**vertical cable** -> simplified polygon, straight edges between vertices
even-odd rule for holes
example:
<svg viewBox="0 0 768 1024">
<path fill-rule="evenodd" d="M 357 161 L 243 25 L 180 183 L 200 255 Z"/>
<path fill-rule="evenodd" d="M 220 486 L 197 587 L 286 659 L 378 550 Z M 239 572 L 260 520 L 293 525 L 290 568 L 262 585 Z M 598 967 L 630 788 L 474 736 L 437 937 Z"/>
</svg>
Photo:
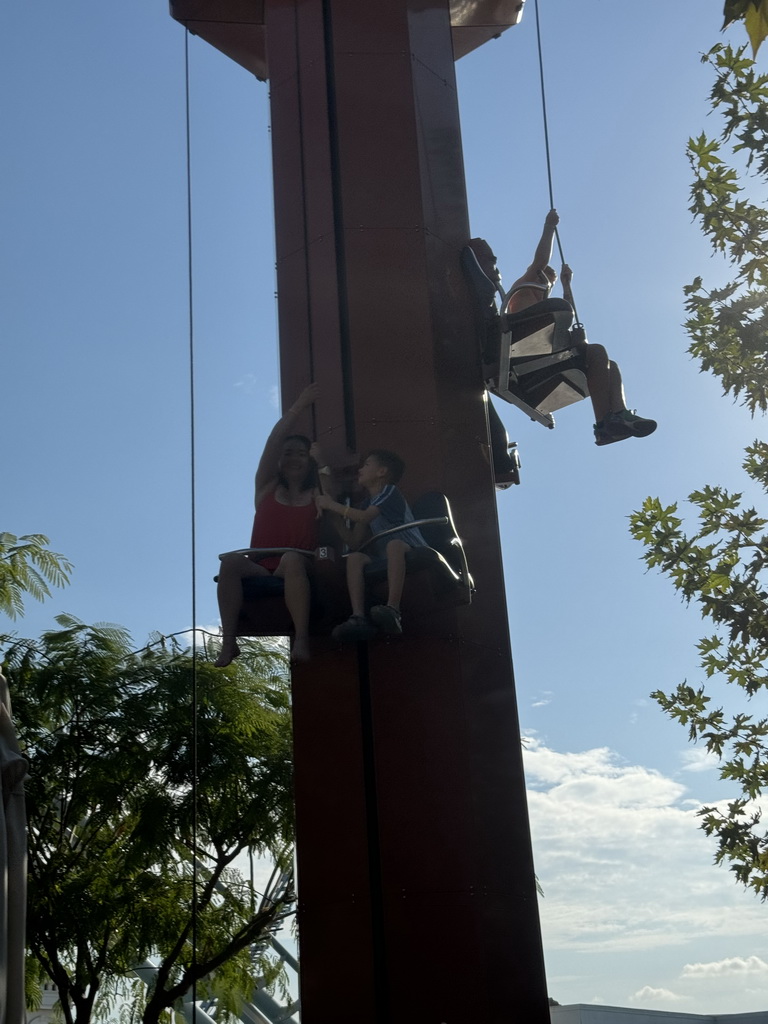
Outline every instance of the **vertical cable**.
<svg viewBox="0 0 768 1024">
<path fill-rule="evenodd" d="M 540 84 L 545 143 L 550 208 L 555 209 L 551 164 L 546 100 L 544 79 L 543 58 L 540 27 L 539 6 L 538 0 L 534 2 L 539 68 Z M 556 228 L 555 233 L 561 262 L 565 262 L 558 232 Z"/>
<path fill-rule="evenodd" d="M 542 45 L 541 38 L 539 8 L 538 0 L 535 0 L 535 19 L 537 39 L 540 85 L 545 142 L 550 207 L 554 209 L 554 199 L 552 178 L 546 101 L 544 77 Z"/>
<path fill-rule="evenodd" d="M 544 77 L 543 54 L 541 38 L 539 8 L 539 0 L 534 0 L 540 84 L 544 132 L 550 208 L 555 209 L 552 174 L 545 87 Z M 558 230 L 556 226 L 555 237 L 561 262 L 565 265 L 565 260 Z M 580 323 L 575 305 L 572 301 L 575 322 Z"/>
<path fill-rule="evenodd" d="M 196 453 L 195 418 L 194 331 L 191 172 L 190 85 L 189 58 L 189 30 L 185 26 L 185 99 L 187 216 L 188 292 L 188 366 L 189 388 L 190 474 L 191 554 L 192 665 L 191 708 L 192 715 L 191 744 L 192 773 L 191 784 L 192 812 L 192 868 L 191 935 L 192 955 L 191 964 L 193 976 L 192 991 L 192 1016 L 196 1019 L 197 986 L 195 974 L 198 944 L 197 925 L 198 869 L 197 846 L 198 824 L 198 725 L 197 718 L 198 696 L 196 636 Z"/>
</svg>

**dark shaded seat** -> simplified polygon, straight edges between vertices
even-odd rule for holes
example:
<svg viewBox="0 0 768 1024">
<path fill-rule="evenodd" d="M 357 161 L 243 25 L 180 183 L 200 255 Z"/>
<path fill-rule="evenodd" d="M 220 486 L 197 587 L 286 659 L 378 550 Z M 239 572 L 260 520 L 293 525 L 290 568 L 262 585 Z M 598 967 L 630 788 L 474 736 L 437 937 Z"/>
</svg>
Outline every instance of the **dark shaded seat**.
<svg viewBox="0 0 768 1024">
<path fill-rule="evenodd" d="M 407 583 L 404 592 L 403 616 L 412 621 L 423 621 L 433 610 L 470 603 L 473 586 L 467 566 L 465 553 L 456 529 L 448 500 L 440 492 L 429 492 L 412 504 L 415 522 L 383 532 L 365 543 L 360 550 L 371 546 L 374 540 L 396 535 L 404 529 L 418 526 L 430 547 L 414 548 L 406 554 Z M 330 545 L 301 553 L 314 560 L 310 580 L 311 591 L 310 634 L 316 636 L 328 635 L 334 626 L 345 620 L 351 612 L 342 557 L 336 548 Z M 236 636 L 293 636 L 293 625 L 284 602 L 284 580 L 270 575 L 249 577 L 242 580 L 243 600 Z M 370 604 L 386 602 L 386 560 L 376 558 L 366 567 L 365 576 Z M 264 557 L 298 549 L 288 548 L 248 548 L 224 553 L 218 557 L 237 554 Z"/>
<path fill-rule="evenodd" d="M 349 615 L 349 604 L 340 553 L 331 546 L 324 546 L 312 551 L 300 552 L 314 560 L 310 577 L 311 600 L 309 630 L 311 635 L 326 635 L 333 627 Z M 249 577 L 242 580 L 243 600 L 236 636 L 292 636 L 294 632 L 293 623 L 284 602 L 284 582 L 282 578 L 269 575 Z M 233 554 L 252 555 L 257 558 L 297 550 L 292 548 L 249 548 L 221 554 L 220 558 Z"/>
<path fill-rule="evenodd" d="M 498 295 L 502 311 L 508 298 L 484 273 L 472 248 L 466 245 L 461 254 L 461 263 L 472 297 L 482 352 L 483 370 L 488 390 L 525 411 L 531 418 L 549 427 L 555 426 L 552 412 L 588 396 L 584 355 L 575 345 L 580 325 L 573 327 L 573 308 L 563 299 L 549 298 L 511 315 L 499 311 L 496 301 Z"/>
<path fill-rule="evenodd" d="M 375 542 L 395 537 L 404 530 L 417 526 L 429 547 L 413 548 L 406 553 L 406 582 L 403 594 L 403 614 L 406 619 L 418 619 L 432 610 L 471 603 L 473 582 L 468 569 L 465 552 L 454 522 L 449 502 L 445 495 L 436 491 L 427 493 L 412 503 L 414 522 L 379 533 L 365 543 L 359 550 L 369 553 Z M 386 558 L 374 557 L 364 572 L 369 604 L 385 603 L 387 594 L 387 575 Z"/>
</svg>

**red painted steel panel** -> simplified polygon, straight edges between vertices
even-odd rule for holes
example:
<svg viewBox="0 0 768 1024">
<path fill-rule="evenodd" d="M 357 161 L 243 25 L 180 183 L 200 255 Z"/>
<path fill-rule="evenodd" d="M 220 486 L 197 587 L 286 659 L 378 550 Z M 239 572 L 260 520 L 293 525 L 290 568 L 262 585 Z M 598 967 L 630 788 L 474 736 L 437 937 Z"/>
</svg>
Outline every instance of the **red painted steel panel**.
<svg viewBox="0 0 768 1024">
<path fill-rule="evenodd" d="M 306 251 L 301 247 L 277 262 L 278 286 L 278 312 L 280 337 L 290 338 L 292 346 L 297 354 L 296 362 L 302 362 L 301 370 L 297 370 L 295 382 L 288 398 L 289 403 L 310 380 L 308 346 L 307 341 L 310 310 L 306 281 Z"/>
<path fill-rule="evenodd" d="M 286 77 L 296 75 L 297 51 L 296 35 L 298 28 L 296 0 L 265 0 L 264 11 L 267 57 L 269 68 L 270 89 Z M 218 0 L 209 0 L 214 3 Z"/>
<path fill-rule="evenodd" d="M 302 997 L 312 1024 L 312 1007 L 327 1005 L 331 989 L 336 989 L 334 1019 L 358 1023 L 375 1019 L 372 959 L 370 955 L 371 918 L 368 843 L 356 651 L 339 652 L 326 646 L 326 652 L 316 652 L 313 664 L 293 667 L 293 709 L 295 788 L 297 812 L 297 874 L 299 897 L 298 915 L 302 964 L 309 964 L 309 970 L 302 970 Z M 344 1001 L 357 1016 L 337 1016 L 339 987 L 329 983 L 328 960 L 344 963 Z"/>
<path fill-rule="evenodd" d="M 384 883 L 389 891 L 456 891 L 468 888 L 475 878 L 475 833 L 471 782 L 467 769 L 469 755 L 467 729 L 468 699 L 461 676 L 455 670 L 462 657 L 457 644 L 440 635 L 416 639 L 410 633 L 407 638 L 371 644 L 369 657 L 375 734 L 376 774 L 382 841 L 382 861 L 385 866 Z"/>
<path fill-rule="evenodd" d="M 367 893 L 343 903 L 317 903 L 305 910 L 300 907 L 301 985 L 301 1019 L 309 1024 L 365 1024 L 379 1021 L 373 963 L 370 957 L 367 936 L 372 931 Z M 325 888 L 332 889 L 344 872 L 344 865 L 337 860 L 335 871 L 325 879 Z M 322 965 L 322 970 L 306 970 L 306 963 Z"/>
<path fill-rule="evenodd" d="M 367 889 L 368 875 L 355 860 L 340 863 L 334 837 L 343 838 L 346 844 L 366 849 L 362 755 L 360 733 L 359 687 L 355 649 L 340 652 L 329 645 L 320 644 L 313 663 L 294 666 L 293 681 L 295 762 L 297 767 L 295 787 L 297 800 L 302 801 L 304 813 L 296 823 L 299 837 L 308 829 L 321 828 L 326 839 L 319 848 L 305 847 L 298 850 L 299 866 L 304 880 L 321 884 L 323 902 L 334 903 Z M 322 744 L 331 756 L 318 757 L 317 744 Z M 323 675 L 323 685 L 318 685 L 318 671 Z"/>
<path fill-rule="evenodd" d="M 322 401 L 318 403 L 316 411 L 317 438 L 320 442 L 326 460 L 334 466 L 346 462 L 347 454 L 343 412 L 343 379 L 340 335 L 337 254 L 334 234 L 330 233 L 314 238 L 309 247 L 310 269 L 308 285 L 311 318 L 313 326 L 312 345 L 315 376 L 322 389 Z"/>
<path fill-rule="evenodd" d="M 342 408 L 342 378 L 339 333 L 339 307 L 337 289 L 335 240 L 331 235 L 315 239 L 309 248 L 309 263 L 303 247 L 278 262 L 278 311 L 281 337 L 284 341 L 281 353 L 281 376 L 284 401 L 289 403 L 312 376 L 320 383 L 322 399 L 317 406 L 314 420 L 316 435 L 327 461 L 336 464 L 346 461 L 347 455 Z"/>
<path fill-rule="evenodd" d="M 230 23 L 244 25 L 262 25 L 264 20 L 264 0 L 170 0 L 171 15 L 181 21 L 192 20 L 201 20 L 216 23 Z"/>
<path fill-rule="evenodd" d="M 327 80 L 324 56 L 322 9 L 317 3 L 302 3 L 297 6 L 297 70 L 301 96 L 302 142 L 304 153 L 304 207 L 307 218 L 307 236 L 310 241 L 334 231 L 333 216 L 331 169 L 331 151 L 329 137 Z"/>
<path fill-rule="evenodd" d="M 419 134 L 419 160 L 421 169 L 424 218 L 431 234 L 453 244 L 466 245 L 466 213 L 455 186 L 457 180 L 463 180 L 464 171 L 462 155 L 457 96 L 454 88 L 441 76 L 436 74 L 418 60 L 413 60 L 414 89 L 418 120 L 421 130 Z M 462 231 L 461 237 L 456 237 L 457 227 Z"/>
<path fill-rule="evenodd" d="M 261 79 L 280 73 L 280 60 L 272 62 L 278 66 L 268 66 L 264 0 L 170 0 L 170 10 L 173 17 L 188 26 L 195 33 Z M 520 22 L 524 0 L 451 0 L 450 7 L 454 56 L 457 59 L 488 41 L 496 38 L 509 27 Z M 365 5 L 359 4 L 349 10 L 349 14 L 358 16 L 361 11 L 369 13 Z M 378 26 L 385 29 L 388 24 L 382 17 Z M 381 15 L 381 9 L 372 8 L 371 15 Z M 294 4 L 289 2 L 281 6 L 292 11 Z"/>
<path fill-rule="evenodd" d="M 303 204 L 295 199 L 303 190 L 303 154 L 301 138 L 290 127 L 300 116 L 298 79 L 295 74 L 285 78 L 270 91 L 272 130 L 273 191 L 276 210 L 280 208 L 280 229 L 276 237 L 278 261 L 302 248 L 305 242 L 305 228 Z"/>
<path fill-rule="evenodd" d="M 416 229 L 424 226 L 419 190 L 412 187 L 419 175 L 416 127 L 411 82 L 411 58 L 407 52 L 389 53 L 344 53 L 336 56 L 334 63 L 337 91 L 337 108 L 344 228 L 350 230 L 368 227 Z"/>
<path fill-rule="evenodd" d="M 363 418 L 388 420 L 400 417 L 406 420 L 432 419 L 434 402 L 434 360 L 433 321 L 426 291 L 426 267 L 422 238 L 414 232 L 409 238 L 402 233 L 371 230 L 347 237 L 347 280 L 350 292 L 348 311 L 351 337 L 354 343 L 353 370 L 356 391 L 360 388 L 360 414 Z"/>
<path fill-rule="evenodd" d="M 405 5 L 401 3 L 382 3 L 362 4 L 357 0 L 333 0 L 331 7 L 331 18 L 335 50 L 342 53 L 365 53 L 376 54 L 403 51 L 407 51 L 408 43 Z"/>
<path fill-rule="evenodd" d="M 407 874 L 410 887 L 429 890 L 449 884 L 435 882 L 435 853 L 442 849 L 443 865 L 436 872 L 447 872 L 452 888 L 473 885 L 523 896 L 531 892 L 525 873 L 510 875 L 509 864 L 519 858 L 519 845 L 527 840 L 527 821 L 504 813 L 518 795 L 523 778 L 515 708 L 509 686 L 500 685 L 498 673 L 490 676 L 484 690 L 468 673 L 456 674 L 455 666 L 466 659 L 463 640 L 435 637 L 398 640 L 407 650 L 407 664 L 396 650 L 396 643 L 371 645 L 370 670 L 376 728 L 377 776 L 381 783 L 380 809 L 395 821 L 426 821 L 434 832 L 408 843 L 408 862 L 394 840 L 387 854 L 391 884 L 403 884 Z M 500 657 L 494 652 L 480 653 L 486 677 Z M 466 863 L 467 851 L 471 851 L 471 870 L 462 873 L 460 865 Z M 499 757 L 499 748 L 507 747 L 507 757 Z"/>
<path fill-rule="evenodd" d="M 430 954 L 417 978 L 398 978 L 397 994 L 415 1013 L 442 1013 L 438 994 L 452 975 L 472 978 L 472 985 L 455 990 L 450 1012 L 459 1019 L 471 1011 L 489 1021 L 531 1020 L 526 1015 L 512 1017 L 509 1009 L 523 1010 L 517 994 L 524 992 L 525 1014 L 545 1001 L 543 978 L 534 972 L 539 952 L 537 906 L 530 887 L 531 862 L 520 854 L 531 846 L 526 817 L 519 813 L 519 795 L 524 784 L 519 749 L 508 749 L 518 735 L 513 695 L 495 667 L 502 660 L 497 652 L 473 652 L 477 673 L 456 674 L 455 663 L 467 661 L 458 639 L 410 639 L 372 644 L 369 657 L 376 741 L 376 770 L 390 970 L 394 978 L 401 964 L 419 956 L 426 938 L 416 923 L 428 920 Z M 407 662 L 396 649 L 407 643 Z M 504 972 L 498 976 L 491 965 L 494 960 Z M 518 814 L 510 815 L 509 808 L 518 805 Z M 489 998 L 482 978 L 494 993 Z M 509 757 L 498 756 L 506 746 Z"/>
<path fill-rule="evenodd" d="M 172 16 L 187 26 L 192 33 L 202 38 L 261 79 L 267 78 L 263 0 L 180 0 L 171 0 L 170 9 Z"/>
<path fill-rule="evenodd" d="M 519 902 L 492 893 L 451 891 L 421 896 L 407 892 L 387 904 L 387 924 L 396 941 L 387 967 L 390 990 L 398 993 L 398 1004 L 409 1009 L 403 1021 L 468 1022 L 486 1024 L 549 1024 L 546 990 L 539 975 L 520 966 L 533 963 L 524 928 L 526 909 Z M 492 939 L 504 929 L 513 940 L 507 945 L 500 945 Z M 412 972 L 403 968 L 411 963 L 417 966 Z"/>
</svg>

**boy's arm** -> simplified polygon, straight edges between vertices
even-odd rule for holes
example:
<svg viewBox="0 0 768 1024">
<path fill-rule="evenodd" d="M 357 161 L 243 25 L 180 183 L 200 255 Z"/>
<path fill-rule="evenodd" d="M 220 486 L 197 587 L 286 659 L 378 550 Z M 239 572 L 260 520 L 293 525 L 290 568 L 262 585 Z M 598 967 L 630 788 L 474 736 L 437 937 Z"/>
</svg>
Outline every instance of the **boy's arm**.
<svg viewBox="0 0 768 1024">
<path fill-rule="evenodd" d="M 372 505 L 363 510 L 344 505 L 325 494 L 320 494 L 315 499 L 315 503 L 318 509 L 325 510 L 335 513 L 344 517 L 356 524 L 360 523 L 367 526 L 381 514 L 379 509 Z"/>
<path fill-rule="evenodd" d="M 556 227 L 559 222 L 559 216 L 556 210 L 552 208 L 546 216 L 543 231 L 535 252 L 533 261 L 528 270 L 537 275 L 542 272 L 549 263 L 552 254 L 552 250 Z"/>
<path fill-rule="evenodd" d="M 343 541 L 350 549 L 355 550 L 370 536 L 370 524 L 380 513 L 373 505 L 364 511 L 336 501 L 326 494 L 318 494 L 315 499 L 317 510 L 333 512 L 333 525 Z M 355 525 L 350 530 L 344 523 L 351 522 Z"/>
<path fill-rule="evenodd" d="M 319 387 L 316 383 L 312 383 L 302 391 L 298 397 L 273 428 L 267 440 L 256 472 L 255 483 L 255 490 L 256 494 L 277 475 L 277 466 L 280 455 L 280 449 L 284 440 L 291 432 L 300 414 L 314 402 L 318 395 Z"/>
<path fill-rule="evenodd" d="M 346 546 L 353 549 L 359 546 L 367 537 L 370 532 L 366 524 L 357 523 L 351 530 L 346 524 L 346 520 L 342 519 L 339 515 L 333 514 L 328 520 L 329 524 Z"/>
</svg>

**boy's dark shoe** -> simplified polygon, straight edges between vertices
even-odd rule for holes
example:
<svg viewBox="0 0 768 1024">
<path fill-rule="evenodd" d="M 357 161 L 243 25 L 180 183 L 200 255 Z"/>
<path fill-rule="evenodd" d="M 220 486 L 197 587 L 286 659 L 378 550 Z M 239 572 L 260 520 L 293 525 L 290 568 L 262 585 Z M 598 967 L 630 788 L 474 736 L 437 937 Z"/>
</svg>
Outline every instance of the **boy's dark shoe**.
<svg viewBox="0 0 768 1024">
<path fill-rule="evenodd" d="M 379 605 L 371 608 L 370 615 L 372 621 L 378 629 L 385 633 L 390 634 L 397 635 L 402 633 L 401 616 L 399 610 L 387 605 Z"/>
<path fill-rule="evenodd" d="M 331 635 L 334 640 L 341 643 L 350 643 L 364 640 L 369 638 L 374 632 L 371 626 L 364 617 L 352 615 L 347 621 L 342 623 L 334 628 Z"/>
<path fill-rule="evenodd" d="M 612 429 L 610 422 L 610 418 L 606 416 L 605 420 L 594 425 L 595 445 L 602 446 L 614 443 L 628 438 L 632 436 L 631 432 L 627 429 L 619 430 L 615 424 Z"/>
<path fill-rule="evenodd" d="M 594 425 L 595 443 L 599 446 L 606 445 L 632 437 L 646 437 L 655 431 L 657 427 L 656 421 L 638 416 L 634 411 L 624 410 L 607 415 L 603 421 Z"/>
<path fill-rule="evenodd" d="M 634 410 L 625 410 L 612 414 L 607 420 L 608 429 L 614 429 L 621 431 L 628 430 L 632 436 L 640 437 L 644 437 L 649 435 L 655 431 L 657 427 L 656 421 L 638 416 Z"/>
</svg>

